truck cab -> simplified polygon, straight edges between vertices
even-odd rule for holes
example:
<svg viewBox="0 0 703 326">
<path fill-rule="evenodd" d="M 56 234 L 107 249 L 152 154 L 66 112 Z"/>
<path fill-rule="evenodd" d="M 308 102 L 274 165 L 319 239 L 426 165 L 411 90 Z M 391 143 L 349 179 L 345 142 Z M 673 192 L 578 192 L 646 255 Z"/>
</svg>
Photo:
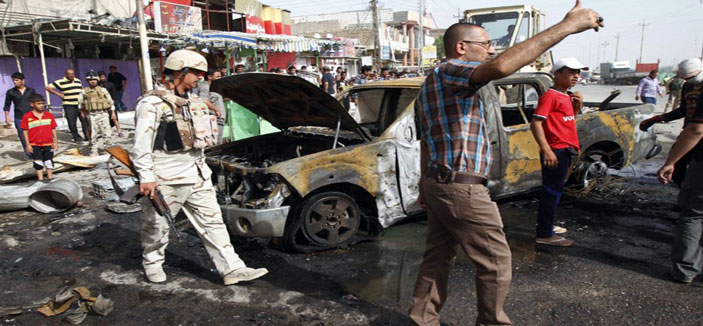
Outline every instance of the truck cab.
<svg viewBox="0 0 703 326">
<path fill-rule="evenodd" d="M 521 5 L 517 6 L 509 6 L 474 9 L 464 11 L 463 16 L 460 21 L 480 25 L 487 31 L 490 36 L 497 53 L 502 53 L 505 49 L 532 37 L 543 30 L 545 25 L 545 15 L 536 8 L 530 5 Z M 548 51 L 538 58 L 531 64 L 522 68 L 519 72 L 550 72 L 553 61 L 551 51 Z"/>
</svg>

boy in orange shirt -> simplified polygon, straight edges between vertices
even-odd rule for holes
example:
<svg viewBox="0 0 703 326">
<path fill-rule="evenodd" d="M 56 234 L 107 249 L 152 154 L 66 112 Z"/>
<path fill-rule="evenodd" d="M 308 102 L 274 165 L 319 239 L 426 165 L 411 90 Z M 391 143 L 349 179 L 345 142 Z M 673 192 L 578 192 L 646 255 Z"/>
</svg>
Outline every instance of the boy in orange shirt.
<svg viewBox="0 0 703 326">
<path fill-rule="evenodd" d="M 43 180 L 43 170 L 46 169 L 47 178 L 52 179 L 54 151 L 58 150 L 58 142 L 56 129 L 57 125 L 54 117 L 51 113 L 44 111 L 44 97 L 38 94 L 30 96 L 29 103 L 32 110 L 23 116 L 20 126 L 23 132 L 26 143 L 26 151 L 32 155 L 38 180 Z"/>
</svg>

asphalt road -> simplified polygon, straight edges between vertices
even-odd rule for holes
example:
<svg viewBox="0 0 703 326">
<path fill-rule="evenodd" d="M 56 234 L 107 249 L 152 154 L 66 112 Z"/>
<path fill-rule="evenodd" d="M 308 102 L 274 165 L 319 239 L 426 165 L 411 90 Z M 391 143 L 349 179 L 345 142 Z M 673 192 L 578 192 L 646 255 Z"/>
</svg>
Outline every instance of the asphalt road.
<svg viewBox="0 0 703 326">
<path fill-rule="evenodd" d="M 170 279 L 164 284 L 148 284 L 142 275 L 140 263 L 139 220 L 137 214 L 118 215 L 106 212 L 101 201 L 88 196 L 86 207 L 59 214 L 42 215 L 29 210 L 0 214 L 0 308 L 24 307 L 22 315 L 0 317 L 0 325 L 65 325 L 58 317 L 45 317 L 30 309 L 53 295 L 66 284 L 82 285 L 115 301 L 115 310 L 107 317 L 90 314 L 82 325 L 407 325 L 406 313 L 423 251 L 426 228 L 422 216 L 388 228 L 381 236 L 354 244 L 348 248 L 312 254 L 291 254 L 282 252 L 266 239 L 235 239 L 235 248 L 250 266 L 268 268 L 271 272 L 261 280 L 238 286 L 223 287 L 199 239 L 190 232 L 184 241 L 169 245 L 165 269 Z M 661 165 L 664 155 L 638 164 L 604 180 L 590 193 L 566 197 L 557 212 L 557 221 L 570 231 L 564 235 L 577 243 L 573 248 L 540 247 L 534 244 L 537 202 L 532 195 L 499 202 L 513 256 L 513 279 L 505 309 L 515 325 L 703 325 L 703 280 L 700 276 L 689 286 L 671 282 L 666 275 L 677 213 L 675 204 L 676 188 L 657 184 L 652 173 Z M 452 325 L 472 325 L 476 314 L 475 268 L 461 255 L 450 275 L 449 299 L 442 311 L 442 320 Z M 80 182 L 87 195 L 92 180 L 105 177 L 105 170 L 80 170 L 59 175 Z M 580 88 L 588 101 L 606 97 L 612 86 L 589 85 Z M 663 143 L 670 145 L 681 126 L 674 123 L 655 127 Z M 624 102 L 634 102 L 633 87 L 622 87 Z M 3 158 L 14 155 L 5 150 Z"/>
</svg>

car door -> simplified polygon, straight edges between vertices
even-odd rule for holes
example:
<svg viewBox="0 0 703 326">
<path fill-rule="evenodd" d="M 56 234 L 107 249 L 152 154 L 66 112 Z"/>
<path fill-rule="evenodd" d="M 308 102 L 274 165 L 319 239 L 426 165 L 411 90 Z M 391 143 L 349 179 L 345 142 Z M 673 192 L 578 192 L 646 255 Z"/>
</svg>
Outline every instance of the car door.
<svg viewBox="0 0 703 326">
<path fill-rule="evenodd" d="M 503 129 L 505 136 L 502 140 L 503 144 L 502 156 L 502 190 L 499 197 L 525 191 L 541 185 L 541 169 L 539 147 L 530 130 L 530 122 L 536 109 L 541 90 L 538 85 L 527 81 L 509 81 L 495 84 L 495 90 L 497 94 L 503 125 L 498 127 Z"/>
<path fill-rule="evenodd" d="M 390 99 L 387 107 L 386 116 L 387 121 L 391 121 L 383 136 L 394 138 L 396 147 L 396 168 L 398 189 L 401 199 L 402 207 L 406 214 L 410 214 L 422 210 L 417 203 L 417 199 L 419 195 L 420 169 L 420 142 L 415 122 L 414 107 L 414 101 L 419 89 L 415 88 L 404 88 L 400 89 L 390 90 L 388 93 L 393 95 Z"/>
</svg>

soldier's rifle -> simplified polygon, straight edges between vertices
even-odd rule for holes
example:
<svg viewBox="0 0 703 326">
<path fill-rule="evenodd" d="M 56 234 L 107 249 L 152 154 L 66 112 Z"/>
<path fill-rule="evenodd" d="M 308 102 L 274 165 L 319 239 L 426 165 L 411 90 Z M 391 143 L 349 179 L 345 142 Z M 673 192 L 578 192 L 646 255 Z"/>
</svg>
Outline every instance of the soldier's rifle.
<svg viewBox="0 0 703 326">
<path fill-rule="evenodd" d="M 180 235 L 175 225 L 175 220 L 171 211 L 160 190 L 157 187 L 154 191 L 154 196 L 149 198 L 157 213 L 165 218 L 171 230 L 176 236 L 178 240 L 181 240 Z M 138 174 L 128 153 L 120 146 L 113 146 L 105 149 L 111 156 L 128 168 L 132 175 L 136 176 L 138 179 Z M 138 183 L 133 187 L 125 191 L 123 191 L 111 176 L 113 186 L 120 197 L 121 201 L 129 203 L 135 203 L 141 196 Z M 118 174 L 125 174 L 123 170 Z"/>
</svg>

